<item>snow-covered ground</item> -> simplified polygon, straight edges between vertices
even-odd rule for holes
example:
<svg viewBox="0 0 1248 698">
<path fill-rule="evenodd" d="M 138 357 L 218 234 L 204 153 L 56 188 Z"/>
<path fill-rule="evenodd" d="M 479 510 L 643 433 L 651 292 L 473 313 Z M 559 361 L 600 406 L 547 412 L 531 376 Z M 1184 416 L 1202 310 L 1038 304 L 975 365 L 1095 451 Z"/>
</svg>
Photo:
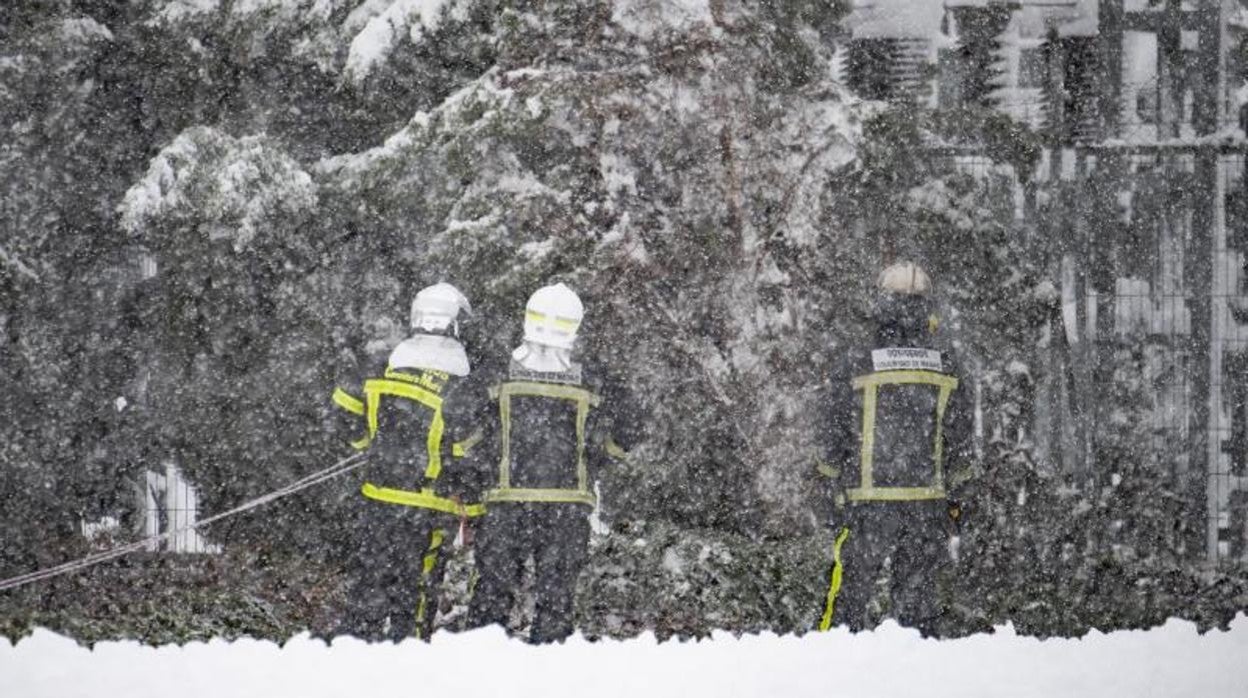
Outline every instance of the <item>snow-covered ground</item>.
<svg viewBox="0 0 1248 698">
<path fill-rule="evenodd" d="M 301 635 L 279 649 L 274 643 L 248 640 L 150 648 L 131 642 L 100 643 L 93 652 L 44 629 L 14 646 L 0 641 L 0 696 L 215 698 L 245 696 L 510 696 L 601 698 L 608 696 L 833 696 L 1014 697 L 1045 696 L 1242 698 L 1248 695 L 1248 616 L 1239 615 L 1229 631 L 1198 635 L 1193 624 L 1175 620 L 1148 632 L 1093 633 L 1080 640 L 1040 640 L 1016 636 L 1011 628 L 955 641 L 929 641 L 890 622 L 875 632 L 854 636 L 842 631 L 796 637 L 718 635 L 711 641 L 658 643 L 652 638 L 592 643 L 576 638 L 562 646 L 532 647 L 509 639 L 497 628 L 456 635 L 438 634 L 432 644 L 368 645 L 353 639 L 337 640 L 332 647 Z"/>
</svg>

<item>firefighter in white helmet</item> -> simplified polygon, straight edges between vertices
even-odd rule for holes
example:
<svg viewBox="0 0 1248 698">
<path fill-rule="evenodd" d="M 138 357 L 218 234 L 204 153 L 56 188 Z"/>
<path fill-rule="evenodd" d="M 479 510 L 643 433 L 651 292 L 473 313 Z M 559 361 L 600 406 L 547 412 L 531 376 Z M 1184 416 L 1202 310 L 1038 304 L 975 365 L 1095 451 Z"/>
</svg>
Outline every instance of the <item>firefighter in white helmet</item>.
<svg viewBox="0 0 1248 698">
<path fill-rule="evenodd" d="M 872 609 L 889 607 L 898 621 L 930 635 L 939 632 L 943 613 L 936 585 L 938 574 L 949 561 L 949 538 L 961 514 L 960 496 L 969 474 L 972 407 L 952 349 L 940 339 L 930 277 L 913 261 L 889 265 L 879 276 L 874 338 L 869 345 L 849 353 L 821 387 L 819 433 L 824 451 L 817 465 L 823 490 L 833 505 L 835 538 L 834 565 L 820 629 L 839 623 L 858 631 L 879 621 Z M 881 579 L 888 578 L 888 602 L 877 605 L 876 591 Z"/>
<path fill-rule="evenodd" d="M 505 379 L 490 389 L 490 396 L 497 406 L 497 416 L 488 432 L 486 453 L 497 458 L 488 464 L 494 481 L 484 498 L 488 509 L 476 538 L 476 555 L 479 577 L 470 606 L 468 625 L 507 624 L 521 584 L 525 561 L 532 558 L 535 571 L 535 613 L 528 641 L 540 643 L 562 640 L 572 632 L 573 594 L 578 575 L 586 559 L 590 526 L 588 518 L 596 503 L 593 484 L 601 465 L 608 457 L 622 457 L 623 451 L 606 433 L 626 428 L 617 408 L 625 401 L 605 392 L 601 376 L 591 376 L 572 355 L 585 310 L 578 296 L 563 283 L 541 287 L 530 298 L 525 309 L 523 342 L 513 351 Z"/>
<path fill-rule="evenodd" d="M 358 421 L 350 439 L 352 447 L 368 451 L 369 458 L 361 487 L 362 505 L 349 601 L 353 610 L 340 630 L 371 639 L 386 637 L 397 641 L 413 635 L 428 640 L 433 627 L 444 564 L 443 547 L 451 542 L 462 520 L 484 510 L 474 499 L 473 472 L 458 462 L 481 436 L 473 433 L 484 399 L 472 380 L 469 359 L 459 339 L 459 317 L 472 311 L 467 299 L 457 288 L 444 282 L 421 289 L 412 302 L 410 323 L 412 334 L 384 354 L 375 353 L 359 380 L 338 385 L 333 396 L 335 406 Z"/>
</svg>

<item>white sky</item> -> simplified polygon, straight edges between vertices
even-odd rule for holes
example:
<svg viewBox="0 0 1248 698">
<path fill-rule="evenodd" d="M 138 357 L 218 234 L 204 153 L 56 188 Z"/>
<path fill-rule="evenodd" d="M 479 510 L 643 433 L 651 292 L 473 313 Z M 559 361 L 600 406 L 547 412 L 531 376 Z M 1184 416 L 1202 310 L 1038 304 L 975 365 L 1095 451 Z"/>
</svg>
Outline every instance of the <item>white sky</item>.
<svg viewBox="0 0 1248 698">
<path fill-rule="evenodd" d="M 994 634 L 949 641 L 928 641 L 890 622 L 876 632 L 853 636 L 842 630 L 799 637 L 717 635 L 712 641 L 657 644 L 651 636 L 629 641 L 589 643 L 576 637 L 565 645 L 534 647 L 506 638 L 498 627 L 462 634 L 438 634 L 431 645 L 409 642 L 370 646 L 354 639 L 338 640 L 332 648 L 301 635 L 280 649 L 273 643 L 248 640 L 150 648 L 131 642 L 98 644 L 94 653 L 44 629 L 14 647 L 0 640 L 0 697 L 102 698 L 107 696 L 180 698 L 368 696 L 436 696 L 442 698 L 513 696 L 600 698 L 615 696 L 731 697 L 736 696 L 856 696 L 887 696 L 1027 698 L 1089 697 L 1242 698 L 1248 695 L 1248 618 L 1241 613 L 1228 632 L 1213 631 L 1200 637 L 1191 623 L 1175 620 L 1148 632 L 1092 633 L 1080 640 L 1040 640 L 1018 637 L 1009 626 Z"/>
</svg>

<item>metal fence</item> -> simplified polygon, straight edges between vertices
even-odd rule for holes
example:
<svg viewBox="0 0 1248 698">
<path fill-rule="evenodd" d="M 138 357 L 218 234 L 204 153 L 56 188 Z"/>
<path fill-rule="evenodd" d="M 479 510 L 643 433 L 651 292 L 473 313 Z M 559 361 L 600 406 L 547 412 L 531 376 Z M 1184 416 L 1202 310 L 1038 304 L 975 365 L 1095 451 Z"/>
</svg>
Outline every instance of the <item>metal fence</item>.
<svg viewBox="0 0 1248 698">
<path fill-rule="evenodd" d="M 1028 251 L 1045 259 L 1050 280 L 1060 293 L 1059 309 L 1037 338 L 1037 374 L 1033 434 L 1039 465 L 1079 489 L 1119 487 L 1125 477 L 1155 496 L 1156 506 L 1175 522 L 1152 541 L 1183 557 L 1203 558 L 1214 564 L 1248 561 L 1248 281 L 1244 250 L 1248 241 L 1248 207 L 1243 146 L 1191 142 L 1184 144 L 1054 149 L 1044 153 L 1026 189 L 1011 169 L 972 153 L 948 157 L 949 171 L 980 178 L 985 198 L 1012 203 L 1018 229 L 1032 231 Z"/>
</svg>

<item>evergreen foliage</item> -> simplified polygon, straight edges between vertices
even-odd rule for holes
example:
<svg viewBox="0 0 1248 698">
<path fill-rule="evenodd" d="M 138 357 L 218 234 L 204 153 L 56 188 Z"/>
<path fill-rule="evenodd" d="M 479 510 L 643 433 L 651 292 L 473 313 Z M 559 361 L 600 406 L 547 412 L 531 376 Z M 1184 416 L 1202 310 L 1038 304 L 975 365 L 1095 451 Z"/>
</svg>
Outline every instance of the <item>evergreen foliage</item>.
<svg viewBox="0 0 1248 698">
<path fill-rule="evenodd" d="M 541 283 L 565 280 L 587 300 L 584 355 L 629 389 L 645 427 L 628 460 L 602 482 L 608 536 L 597 538 L 578 599 L 580 626 L 591 635 L 705 636 L 711 629 L 806 631 L 818 620 L 832 543 L 810 489 L 816 387 L 839 353 L 865 339 L 875 271 L 883 260 L 913 255 L 938 281 L 945 325 L 983 392 L 982 483 L 969 507 L 958 578 L 944 581 L 957 635 L 1010 619 L 1037 635 L 1080 633 L 1090 627 L 1144 627 L 1176 614 L 1217 626 L 1248 601 L 1242 573 L 1209 580 L 1159 547 L 1175 514 L 1137 472 L 1151 466 L 1139 442 L 1141 383 L 1114 375 L 1125 410 L 1112 419 L 1102 456 L 1122 481 L 1074 492 L 1037 461 L 1031 428 L 1044 324 L 1053 316 L 1052 251 L 1035 231 L 1016 225 L 1001 182 L 951 171 L 941 146 L 982 144 L 992 164 L 1034 164 L 1039 140 L 1028 130 L 976 106 L 954 115 L 862 103 L 848 95 L 831 70 L 847 2 L 723 0 L 49 0 L 0 8 L 0 210 L 0 561 L 2 578 L 84 553 L 79 522 L 117 513 L 133 528 L 132 489 L 143 470 L 172 459 L 200 486 L 205 511 L 219 511 L 323 467 L 346 454 L 328 425 L 333 372 L 383 326 L 401 326 L 414 290 L 444 278 L 466 291 L 480 312 L 464 330 L 475 363 L 489 371 L 517 340 L 524 298 Z M 90 641 L 124 634 L 158 642 L 237 634 L 284 637 L 304 626 L 323 633 L 339 610 L 356 493 L 345 478 L 207 530 L 228 552 L 223 558 L 124 562 L 0 598 L 0 633 L 15 636 L 40 623 Z M 1143 347 L 1122 347 L 1121 370 L 1147 371 Z M 157 263 L 153 279 L 139 272 L 144 255 Z"/>
</svg>

